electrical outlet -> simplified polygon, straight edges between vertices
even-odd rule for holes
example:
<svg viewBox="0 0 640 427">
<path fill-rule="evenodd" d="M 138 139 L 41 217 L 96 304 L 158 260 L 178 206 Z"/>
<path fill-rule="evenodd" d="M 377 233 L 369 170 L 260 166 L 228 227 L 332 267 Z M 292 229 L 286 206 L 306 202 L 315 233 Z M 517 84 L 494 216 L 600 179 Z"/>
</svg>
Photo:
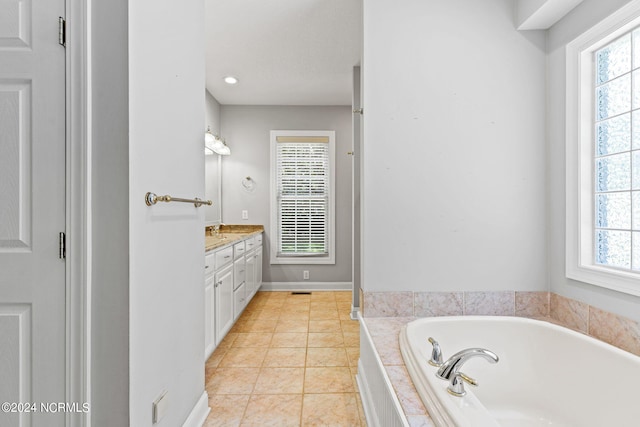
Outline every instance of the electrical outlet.
<svg viewBox="0 0 640 427">
<path fill-rule="evenodd" d="M 309 277 L 309 272 L 308 270 L 304 270 L 303 273 L 303 280 L 309 280 L 310 276 Z"/>
<path fill-rule="evenodd" d="M 249 218 L 248 210 L 242 210 L 241 216 L 243 220 L 248 220 Z"/>
</svg>

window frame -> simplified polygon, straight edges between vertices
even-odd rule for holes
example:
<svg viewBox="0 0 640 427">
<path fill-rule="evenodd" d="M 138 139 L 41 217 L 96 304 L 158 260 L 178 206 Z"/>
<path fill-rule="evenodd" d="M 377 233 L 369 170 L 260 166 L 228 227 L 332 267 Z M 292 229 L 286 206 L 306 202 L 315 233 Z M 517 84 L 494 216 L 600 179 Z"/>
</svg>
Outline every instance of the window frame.
<svg viewBox="0 0 640 427">
<path fill-rule="evenodd" d="M 595 217 L 594 198 L 594 116 L 595 112 L 594 79 L 594 52 L 640 25 L 640 0 L 634 0 L 612 14 L 571 42 L 566 47 L 566 261 L 566 277 L 575 280 L 633 295 L 640 296 L 640 273 L 595 264 L 594 231 Z"/>
<path fill-rule="evenodd" d="M 270 223 L 273 236 L 270 240 L 270 264 L 335 264 L 335 215 L 336 209 L 335 202 L 336 198 L 335 183 L 335 131 L 283 130 L 270 130 Z M 329 164 L 328 231 L 327 240 L 328 253 L 325 257 L 316 255 L 310 256 L 286 256 L 278 255 L 278 244 L 280 232 L 278 222 L 277 179 L 277 140 L 278 136 L 321 137 L 327 137 L 329 141 Z"/>
</svg>

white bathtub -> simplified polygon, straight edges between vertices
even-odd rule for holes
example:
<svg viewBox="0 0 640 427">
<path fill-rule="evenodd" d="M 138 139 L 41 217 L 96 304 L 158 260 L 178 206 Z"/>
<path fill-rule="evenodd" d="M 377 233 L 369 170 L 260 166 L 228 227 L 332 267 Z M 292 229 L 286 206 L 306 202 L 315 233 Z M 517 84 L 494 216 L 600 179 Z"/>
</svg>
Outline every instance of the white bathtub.
<svg viewBox="0 0 640 427">
<path fill-rule="evenodd" d="M 436 426 L 482 427 L 487 426 L 532 426 L 625 427 L 640 426 L 640 358 L 595 339 L 548 322 L 511 317 L 467 316 L 418 319 L 406 325 L 400 335 L 401 351 L 411 377 Z M 467 395 L 457 398 L 447 392 L 448 382 L 435 376 L 437 368 L 428 364 L 432 347 L 426 339 L 431 336 L 440 343 L 445 361 L 453 354 L 465 348 L 479 347 L 494 351 L 500 359 L 496 365 L 479 358 L 471 359 L 459 370 L 478 381 L 478 388 L 465 384 Z"/>
</svg>

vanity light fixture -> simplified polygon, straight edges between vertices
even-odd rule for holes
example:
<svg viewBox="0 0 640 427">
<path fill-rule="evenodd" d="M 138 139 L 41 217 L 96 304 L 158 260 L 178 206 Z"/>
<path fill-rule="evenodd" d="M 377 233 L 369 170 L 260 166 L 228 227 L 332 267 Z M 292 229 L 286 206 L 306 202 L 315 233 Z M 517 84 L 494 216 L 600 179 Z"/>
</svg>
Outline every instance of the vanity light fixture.
<svg viewBox="0 0 640 427">
<path fill-rule="evenodd" d="M 209 126 L 205 134 L 205 154 L 208 155 L 215 153 L 221 155 L 230 155 L 230 150 L 226 143 L 224 139 L 217 135 L 214 135 L 211 131 Z"/>
<path fill-rule="evenodd" d="M 226 83 L 230 85 L 234 85 L 238 83 L 239 81 L 236 77 L 232 76 L 227 76 L 223 78 L 225 82 Z"/>
<path fill-rule="evenodd" d="M 218 154 L 223 156 L 230 155 L 230 149 L 226 144 L 224 138 L 219 138 L 221 137 L 215 136 L 215 141 L 212 146 L 213 151 Z"/>
<path fill-rule="evenodd" d="M 205 145 L 204 149 L 205 155 L 213 155 L 215 152 L 213 148 L 213 145 L 215 141 L 215 137 L 211 132 L 210 127 L 208 127 L 206 132 L 205 133 Z"/>
</svg>

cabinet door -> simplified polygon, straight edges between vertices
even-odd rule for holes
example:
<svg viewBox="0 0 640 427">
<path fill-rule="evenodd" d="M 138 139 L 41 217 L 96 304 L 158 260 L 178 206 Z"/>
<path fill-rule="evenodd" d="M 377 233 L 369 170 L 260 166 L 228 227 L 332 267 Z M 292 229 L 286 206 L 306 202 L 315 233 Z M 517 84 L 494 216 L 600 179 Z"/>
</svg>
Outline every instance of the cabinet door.
<svg viewBox="0 0 640 427">
<path fill-rule="evenodd" d="M 256 265 L 255 252 L 251 252 L 253 253 L 248 254 L 246 258 L 246 277 L 245 281 L 246 283 L 247 303 L 252 298 L 255 292 L 255 267 Z"/>
<path fill-rule="evenodd" d="M 215 316 L 216 346 L 220 343 L 233 324 L 234 317 L 233 306 L 233 294 L 234 284 L 233 265 L 231 264 L 226 267 L 216 272 L 215 293 Z"/>
<path fill-rule="evenodd" d="M 246 304 L 245 284 L 243 283 L 240 287 L 234 290 L 234 320 L 236 320 L 242 312 Z"/>
<path fill-rule="evenodd" d="M 256 251 L 255 262 L 255 290 L 258 291 L 262 283 L 262 272 L 263 252 L 262 247 L 258 247 Z"/>
<path fill-rule="evenodd" d="M 215 277 L 212 275 L 206 277 L 205 282 L 205 338 L 205 360 L 209 358 L 213 351 L 216 345 L 215 338 L 215 330 L 214 328 L 215 322 L 213 314 L 213 304 L 215 296 L 214 291 Z"/>
<path fill-rule="evenodd" d="M 240 285 L 244 283 L 246 279 L 246 264 L 244 256 L 241 258 L 236 260 L 233 265 L 234 267 L 234 289 L 237 289 Z"/>
</svg>

